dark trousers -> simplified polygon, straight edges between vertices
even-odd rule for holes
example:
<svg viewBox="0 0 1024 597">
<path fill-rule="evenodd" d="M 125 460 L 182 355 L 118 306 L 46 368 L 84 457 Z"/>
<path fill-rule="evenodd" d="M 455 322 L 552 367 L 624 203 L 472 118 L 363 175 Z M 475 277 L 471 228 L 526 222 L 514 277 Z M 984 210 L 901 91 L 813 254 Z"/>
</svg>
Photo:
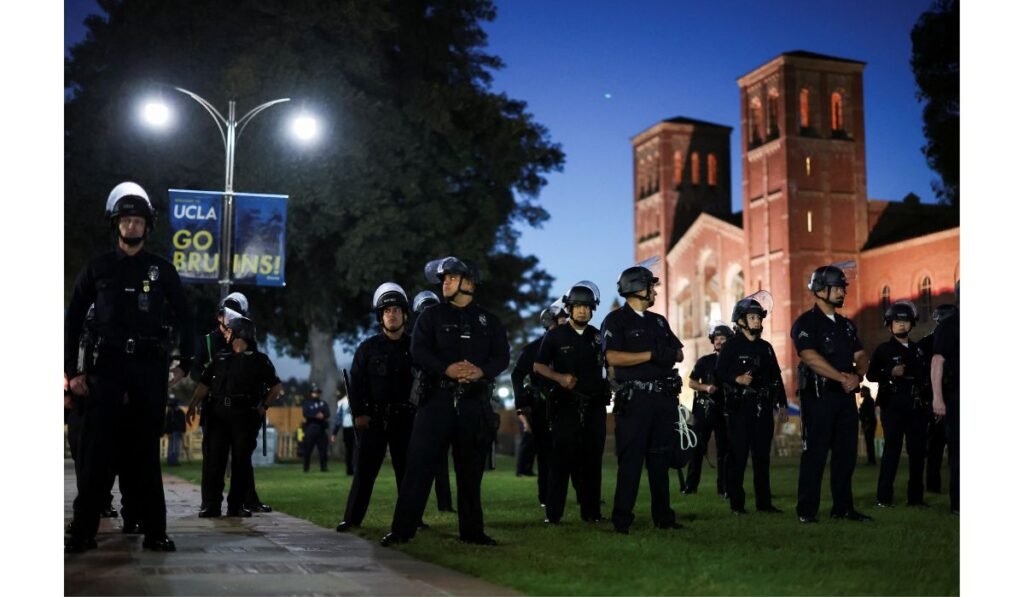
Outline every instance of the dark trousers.
<svg viewBox="0 0 1024 597">
<path fill-rule="evenodd" d="M 342 436 L 345 452 L 346 474 L 350 476 L 354 475 L 354 463 L 355 441 L 355 432 L 354 427 L 342 427 Z"/>
<path fill-rule="evenodd" d="M 546 404 L 534 408 L 528 417 L 533 437 L 533 444 L 536 457 L 537 468 L 536 472 L 537 476 L 538 502 L 542 505 L 546 505 L 550 474 L 550 465 L 552 454 L 552 438 Z"/>
<path fill-rule="evenodd" d="M 78 496 L 74 504 L 74 515 L 70 533 L 74 540 L 89 540 L 96 536 L 101 511 L 110 504 L 110 491 L 115 474 L 119 475 L 122 492 L 131 499 L 133 519 L 141 523 L 147 536 L 161 538 L 166 534 L 166 512 L 160 464 L 160 440 L 163 430 L 163 416 L 167 395 L 167 361 L 162 358 L 119 354 L 108 351 L 100 354 L 96 369 L 88 378 L 90 396 L 83 401 L 82 422 L 77 448 Z"/>
<path fill-rule="evenodd" d="M 231 458 L 231 482 L 227 500 L 228 509 L 236 509 L 245 505 L 248 494 L 253 482 L 253 472 L 251 456 L 255 446 L 255 439 L 252 433 L 253 424 L 259 417 L 255 409 L 235 406 L 228 407 L 215 402 L 207 417 L 207 427 L 210 437 L 210 472 L 212 476 L 208 481 L 204 479 L 202 501 L 209 507 L 219 509 L 222 501 L 229 454 Z"/>
<path fill-rule="evenodd" d="M 450 450 L 450 446 L 444 446 L 441 452 L 437 467 L 434 485 L 435 494 L 438 511 L 449 511 L 453 510 L 452 498 L 449 474 L 448 454 Z"/>
<path fill-rule="evenodd" d="M 180 451 L 182 444 L 182 438 L 183 434 L 180 432 L 172 432 L 167 434 L 168 439 L 167 458 L 167 464 L 174 466 L 178 465 Z"/>
<path fill-rule="evenodd" d="M 75 399 L 76 403 L 67 414 L 66 421 L 68 432 L 68 443 L 76 474 L 76 484 L 80 474 L 79 444 L 83 419 L 83 410 L 80 405 L 81 397 Z M 112 508 L 113 495 L 108 491 L 104 509 Z M 122 494 L 122 507 L 124 509 L 125 499 Z M 111 478 L 111 487 L 113 483 L 113 475 Z M 76 495 L 75 502 L 79 499 Z"/>
<path fill-rule="evenodd" d="M 861 426 L 864 437 L 867 457 L 867 464 L 876 465 L 875 437 L 876 433 L 877 421 L 873 419 L 868 422 L 861 421 Z"/>
<path fill-rule="evenodd" d="M 679 469 L 680 489 L 684 491 L 697 492 L 702 474 L 702 467 L 704 458 L 708 452 L 708 447 L 712 432 L 715 436 L 716 448 L 716 466 L 717 474 L 716 485 L 718 494 L 723 495 L 727 493 L 727 458 L 729 447 L 726 423 L 718 405 L 705 399 L 699 399 L 693 411 L 695 432 L 698 436 L 698 447 L 689 464 L 688 470 L 684 477 L 683 469 Z"/>
<path fill-rule="evenodd" d="M 406 475 L 402 479 L 391 528 L 395 535 L 406 538 L 414 536 L 428 500 L 431 486 L 435 478 L 441 451 L 451 444 L 456 477 L 457 503 L 460 538 L 475 539 L 484 535 L 481 499 L 481 486 L 486 458 L 493 441 L 493 434 L 488 428 L 488 419 L 493 413 L 486 395 L 476 398 L 461 397 L 456 410 L 450 391 L 437 389 L 417 411 L 409 446 Z"/>
<path fill-rule="evenodd" d="M 941 479 L 942 462 L 947 443 L 946 438 L 947 431 L 945 417 L 936 421 L 933 414 L 929 419 L 926 455 L 926 478 L 925 482 L 926 490 L 933 493 L 940 493 L 942 484 Z"/>
<path fill-rule="evenodd" d="M 759 409 L 756 399 L 739 398 L 735 409 L 727 413 L 726 417 L 730 441 L 728 457 L 728 496 L 732 510 L 741 511 L 745 509 L 745 492 L 743 484 L 748 455 L 752 459 L 756 509 L 761 510 L 772 507 L 769 475 L 770 453 L 774 429 L 773 408 L 764 402 Z"/>
<path fill-rule="evenodd" d="M 797 511 L 799 516 L 814 517 L 818 514 L 824 469 L 831 450 L 830 478 L 832 501 L 832 514 L 844 515 L 853 509 L 852 478 L 856 463 L 858 424 L 856 402 L 853 395 L 825 388 L 820 396 L 806 390 L 801 397 L 803 436 L 804 446 L 800 462 Z"/>
<path fill-rule="evenodd" d="M 949 448 L 950 486 L 950 503 L 951 511 L 959 514 L 959 458 L 960 436 L 960 408 L 958 388 L 948 388 L 944 394 L 947 411 L 946 417 L 947 441 Z"/>
<path fill-rule="evenodd" d="M 327 459 L 328 437 L 327 429 L 325 424 L 313 423 L 306 423 L 303 428 L 304 434 L 303 468 L 304 472 L 309 470 L 314 446 L 318 453 L 319 458 L 320 470 L 327 471 Z"/>
<path fill-rule="evenodd" d="M 253 473 L 249 487 L 246 492 L 245 506 L 250 506 L 254 509 L 263 503 L 258 495 L 255 484 L 255 478 Z M 253 446 L 253 450 L 255 450 L 258 442 L 259 437 L 262 432 L 265 419 L 265 415 L 262 417 L 257 415 L 253 421 L 252 438 L 251 442 Z M 251 464 L 251 459 L 252 453 L 249 458 Z"/>
<path fill-rule="evenodd" d="M 386 453 L 390 450 L 392 465 L 396 480 L 396 487 L 400 485 L 406 470 L 406 461 L 413 420 L 413 412 L 389 415 L 385 426 L 382 421 L 372 420 L 370 428 L 356 430 L 355 470 L 347 501 L 343 520 L 355 526 L 361 525 L 366 513 L 372 494 L 373 488 L 383 462 Z"/>
<path fill-rule="evenodd" d="M 923 503 L 925 453 L 928 412 L 914 408 L 910 398 L 906 396 L 906 400 L 893 399 L 893 403 L 882 408 L 881 419 L 885 441 L 878 480 L 876 498 L 879 503 L 892 504 L 894 497 L 894 484 L 905 440 L 909 463 L 909 472 L 907 498 L 910 505 Z"/>
<path fill-rule="evenodd" d="M 655 524 L 659 526 L 675 523 L 675 514 L 670 506 L 668 472 L 668 464 L 674 440 L 678 441 L 673 426 L 678 417 L 676 397 L 635 390 L 624 411 L 617 415 L 615 432 L 618 467 L 612 519 L 616 529 L 628 529 L 635 517 L 633 511 L 637 498 L 642 470 L 646 463 L 651 497 L 651 513 Z"/>
<path fill-rule="evenodd" d="M 587 405 L 582 416 L 574 400 L 553 406 L 551 415 L 553 448 L 546 505 L 546 517 L 553 522 L 559 522 L 563 516 L 570 478 L 575 474 L 578 501 L 580 506 L 580 515 L 582 520 L 595 520 L 601 518 L 600 505 L 602 462 L 606 432 L 606 412 L 603 405 Z"/>
<path fill-rule="evenodd" d="M 520 440 L 517 453 L 516 472 L 516 476 L 531 476 L 535 474 L 533 471 L 536 453 L 534 447 L 534 440 L 532 431 L 525 431 L 521 421 L 517 420 L 517 424 L 520 434 Z"/>
</svg>

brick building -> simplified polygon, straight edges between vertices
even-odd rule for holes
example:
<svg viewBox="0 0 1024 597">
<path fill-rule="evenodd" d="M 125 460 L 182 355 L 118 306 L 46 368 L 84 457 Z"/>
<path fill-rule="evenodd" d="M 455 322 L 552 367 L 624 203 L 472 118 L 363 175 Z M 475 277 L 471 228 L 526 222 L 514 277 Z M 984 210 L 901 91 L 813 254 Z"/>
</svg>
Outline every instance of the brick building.
<svg viewBox="0 0 1024 597">
<path fill-rule="evenodd" d="M 863 93 L 863 62 L 800 51 L 784 53 L 740 78 L 742 182 L 742 212 L 731 214 L 730 161 L 730 127 L 678 116 L 661 122 L 632 138 L 634 153 L 635 254 L 638 261 L 658 255 L 664 263 L 659 303 L 653 308 L 665 316 L 686 346 L 683 373 L 687 374 L 696 359 L 712 350 L 706 336 L 710 322 L 729 319 L 735 301 L 763 287 L 773 293 L 774 310 L 766 322 L 764 337 L 775 346 L 789 396 L 794 402 L 796 355 L 788 338 L 792 322 L 814 302 L 806 286 L 812 271 L 820 265 L 853 260 L 858 265 L 842 314 L 855 320 L 868 352 L 889 336 L 882 326 L 882 311 L 892 301 L 909 298 L 917 304 L 922 320 L 913 337 L 917 338 L 932 329 L 931 309 L 944 302 L 952 302 L 954 282 L 959 279 L 959 215 L 949 207 L 923 204 L 912 194 L 899 203 L 867 198 Z"/>
</svg>

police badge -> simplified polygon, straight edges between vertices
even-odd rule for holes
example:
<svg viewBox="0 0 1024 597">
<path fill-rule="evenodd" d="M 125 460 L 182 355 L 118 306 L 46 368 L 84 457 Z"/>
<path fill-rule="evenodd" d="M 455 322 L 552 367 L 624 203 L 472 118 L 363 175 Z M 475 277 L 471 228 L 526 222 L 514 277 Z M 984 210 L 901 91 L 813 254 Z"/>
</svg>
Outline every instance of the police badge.
<svg viewBox="0 0 1024 597">
<path fill-rule="evenodd" d="M 148 279 L 154 282 L 158 280 L 160 273 L 159 267 L 155 265 L 151 265 L 148 270 Z"/>
<path fill-rule="evenodd" d="M 482 326 L 486 326 L 487 324 L 487 319 L 485 315 L 480 313 L 479 317 L 479 321 Z"/>
</svg>

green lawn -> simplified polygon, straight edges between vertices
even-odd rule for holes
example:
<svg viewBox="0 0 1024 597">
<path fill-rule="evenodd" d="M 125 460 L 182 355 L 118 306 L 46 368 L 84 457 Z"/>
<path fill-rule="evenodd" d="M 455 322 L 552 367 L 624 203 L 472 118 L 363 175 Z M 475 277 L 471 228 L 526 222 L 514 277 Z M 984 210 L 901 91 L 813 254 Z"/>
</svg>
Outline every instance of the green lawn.
<svg viewBox="0 0 1024 597">
<path fill-rule="evenodd" d="M 500 543 L 495 549 L 459 544 L 456 515 L 439 513 L 432 495 L 424 518 L 432 528 L 419 533 L 414 541 L 399 548 L 416 557 L 531 594 L 547 595 L 578 594 L 814 594 L 957 594 L 959 590 L 959 520 L 948 513 L 948 496 L 928 496 L 932 509 L 898 508 L 880 511 L 872 507 L 878 468 L 859 466 L 853 480 L 856 506 L 877 519 L 873 525 L 830 520 L 827 470 L 824 485 L 821 524 L 799 525 L 794 514 L 798 459 L 776 457 L 771 470 L 776 503 L 786 514 L 768 515 L 753 512 L 752 483 L 748 466 L 748 516 L 737 518 L 714 492 L 714 471 L 706 469 L 699 495 L 679 495 L 675 472 L 671 470 L 672 504 L 686 529 L 673 531 L 652 528 L 646 478 L 642 478 L 636 521 L 629 536 L 613 534 L 610 522 L 594 525 L 580 522 L 571 495 L 563 525 L 549 529 L 542 525 L 543 511 L 537 504 L 535 478 L 515 478 L 512 458 L 498 457 L 498 470 L 485 473 L 483 492 L 486 531 Z M 332 471 L 303 473 L 299 464 L 282 464 L 255 470 L 261 498 L 279 510 L 333 529 L 341 517 L 350 482 L 341 463 L 332 460 Z M 389 463 L 385 463 L 360 535 L 375 542 L 388 531 L 397 489 Z M 603 482 L 604 514 L 610 516 L 615 480 L 614 458 L 606 456 Z M 193 464 L 164 470 L 198 483 L 199 466 Z M 896 485 L 897 500 L 904 499 L 907 464 L 904 459 Z"/>
</svg>

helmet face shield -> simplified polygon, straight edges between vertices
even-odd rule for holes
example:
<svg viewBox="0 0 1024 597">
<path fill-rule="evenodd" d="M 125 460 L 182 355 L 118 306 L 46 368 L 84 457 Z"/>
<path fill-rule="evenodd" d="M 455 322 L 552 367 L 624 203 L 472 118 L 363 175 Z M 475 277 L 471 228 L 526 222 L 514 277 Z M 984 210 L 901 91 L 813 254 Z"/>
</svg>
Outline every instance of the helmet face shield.
<svg viewBox="0 0 1024 597">
<path fill-rule="evenodd" d="M 424 272 L 427 281 L 434 284 L 441 284 L 445 275 L 458 275 L 471 280 L 475 283 L 479 283 L 479 275 L 475 268 L 458 258 L 453 256 L 450 256 L 430 261 L 425 265 Z"/>
<path fill-rule="evenodd" d="M 412 305 L 412 309 L 414 313 L 418 314 L 431 305 L 435 305 L 440 303 L 440 300 L 434 292 L 427 290 L 423 290 L 414 297 Z"/>
</svg>

